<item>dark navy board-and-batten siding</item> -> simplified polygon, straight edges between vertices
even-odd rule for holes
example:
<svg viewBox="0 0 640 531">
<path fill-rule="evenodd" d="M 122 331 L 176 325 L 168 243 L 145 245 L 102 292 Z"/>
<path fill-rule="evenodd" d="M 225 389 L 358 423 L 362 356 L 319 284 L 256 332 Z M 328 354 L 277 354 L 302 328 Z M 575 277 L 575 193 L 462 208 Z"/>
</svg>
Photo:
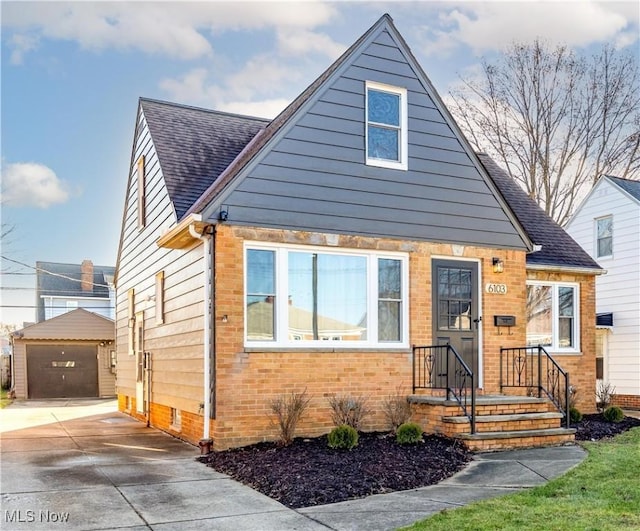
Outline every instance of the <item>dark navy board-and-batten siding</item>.
<svg viewBox="0 0 640 531">
<path fill-rule="evenodd" d="M 232 191 L 214 202 L 216 212 L 221 206 L 229 210 L 229 223 L 335 233 L 355 234 L 508 248 L 525 249 L 525 244 L 500 203 L 461 144 L 456 132 L 442 115 L 428 91 L 391 35 L 386 30 L 379 33 L 333 77 L 312 97 L 305 111 L 283 127 L 282 136 L 276 139 L 255 164 L 249 165 Z M 406 88 L 408 92 L 409 163 L 407 172 L 365 165 L 365 84 L 367 80 Z"/>
</svg>

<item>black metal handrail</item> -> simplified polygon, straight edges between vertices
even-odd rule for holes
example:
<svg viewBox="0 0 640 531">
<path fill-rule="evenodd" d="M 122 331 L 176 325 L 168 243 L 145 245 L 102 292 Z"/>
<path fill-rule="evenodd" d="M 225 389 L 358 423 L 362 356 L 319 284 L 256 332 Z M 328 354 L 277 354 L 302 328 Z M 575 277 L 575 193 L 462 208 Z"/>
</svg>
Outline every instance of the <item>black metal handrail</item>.
<svg viewBox="0 0 640 531">
<path fill-rule="evenodd" d="M 446 390 L 446 400 L 454 399 L 462 409 L 465 416 L 469 417 L 471 433 L 475 434 L 475 381 L 473 372 L 464 361 L 452 345 L 448 344 L 443 345 L 423 346 L 413 346 L 413 388 L 414 392 L 418 389 L 441 389 Z"/>
<path fill-rule="evenodd" d="M 500 348 L 500 387 L 502 392 L 504 388 L 513 387 L 528 388 L 530 397 L 536 394 L 539 399 L 545 394 L 564 417 L 566 427 L 570 428 L 570 417 L 569 413 L 570 395 L 569 373 L 563 370 L 553 357 L 540 344 L 539 346 Z"/>
</svg>

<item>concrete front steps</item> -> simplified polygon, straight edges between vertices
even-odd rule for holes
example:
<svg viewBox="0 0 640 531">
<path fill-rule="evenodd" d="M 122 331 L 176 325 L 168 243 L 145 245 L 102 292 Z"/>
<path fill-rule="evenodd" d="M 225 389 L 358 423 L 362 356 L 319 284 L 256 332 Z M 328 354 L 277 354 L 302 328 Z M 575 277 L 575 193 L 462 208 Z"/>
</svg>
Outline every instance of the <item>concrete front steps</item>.
<svg viewBox="0 0 640 531">
<path fill-rule="evenodd" d="M 543 398 L 497 395 L 477 395 L 476 400 L 476 434 L 471 434 L 470 422 L 456 402 L 441 396 L 410 395 L 408 399 L 412 407 L 412 415 L 415 421 L 421 424 L 426 432 L 439 434 L 461 440 L 471 450 L 478 451 L 499 450 L 517 448 L 550 446 L 573 442 L 575 430 L 562 427 L 563 415 L 557 411 L 549 400 Z"/>
</svg>

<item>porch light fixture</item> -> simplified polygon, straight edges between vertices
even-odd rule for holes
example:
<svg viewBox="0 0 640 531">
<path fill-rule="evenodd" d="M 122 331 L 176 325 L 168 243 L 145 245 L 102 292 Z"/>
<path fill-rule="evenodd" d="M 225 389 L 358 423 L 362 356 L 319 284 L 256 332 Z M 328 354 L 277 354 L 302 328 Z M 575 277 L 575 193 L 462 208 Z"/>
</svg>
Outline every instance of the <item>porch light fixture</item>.
<svg viewBox="0 0 640 531">
<path fill-rule="evenodd" d="M 496 273 L 502 273 L 504 270 L 504 261 L 497 257 L 493 257 L 492 262 L 493 268 L 493 272 Z"/>
</svg>

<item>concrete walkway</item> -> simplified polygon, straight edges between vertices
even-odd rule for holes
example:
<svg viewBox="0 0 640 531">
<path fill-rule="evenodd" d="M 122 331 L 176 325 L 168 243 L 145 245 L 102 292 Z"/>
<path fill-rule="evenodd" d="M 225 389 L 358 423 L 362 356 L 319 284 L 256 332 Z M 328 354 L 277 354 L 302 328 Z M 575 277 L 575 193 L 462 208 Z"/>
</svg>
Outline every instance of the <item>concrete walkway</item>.
<svg viewBox="0 0 640 531">
<path fill-rule="evenodd" d="M 435 486 L 294 511 L 267 497 L 195 461 L 200 450 L 116 412 L 115 400 L 69 400 L 65 401 L 19 401 L 0 411 L 1 495 L 0 528 L 8 530 L 34 529 L 95 530 L 101 529 L 158 530 L 348 530 L 353 529 L 382 530 L 398 528 L 445 509 L 539 485 L 562 474 L 582 461 L 584 453 L 578 446 L 481 454 L 463 471 Z"/>
</svg>

